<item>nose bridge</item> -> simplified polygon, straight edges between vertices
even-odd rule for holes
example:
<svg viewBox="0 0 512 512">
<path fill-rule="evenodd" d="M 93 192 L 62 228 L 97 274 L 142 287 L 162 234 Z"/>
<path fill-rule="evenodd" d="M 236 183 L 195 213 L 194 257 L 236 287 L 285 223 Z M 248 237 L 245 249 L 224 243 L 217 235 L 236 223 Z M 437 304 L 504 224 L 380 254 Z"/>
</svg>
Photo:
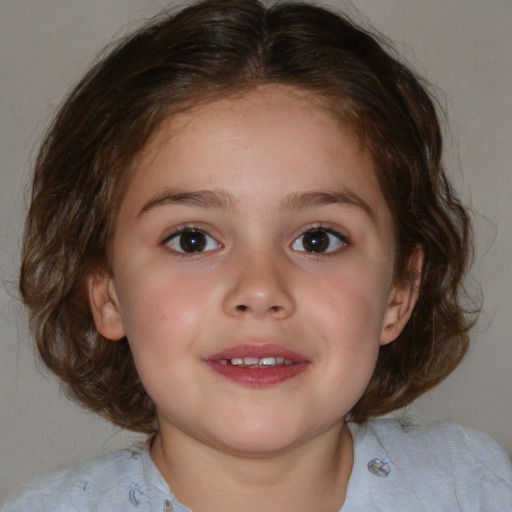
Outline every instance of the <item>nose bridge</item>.
<svg viewBox="0 0 512 512">
<path fill-rule="evenodd" d="M 244 252 L 237 255 L 236 260 L 229 263 L 228 274 L 231 276 L 225 299 L 225 308 L 227 313 L 231 315 L 263 317 L 261 316 L 272 316 L 278 318 L 284 318 L 292 314 L 295 307 L 289 280 L 289 271 L 284 255 L 278 255 L 269 248 Z"/>
</svg>

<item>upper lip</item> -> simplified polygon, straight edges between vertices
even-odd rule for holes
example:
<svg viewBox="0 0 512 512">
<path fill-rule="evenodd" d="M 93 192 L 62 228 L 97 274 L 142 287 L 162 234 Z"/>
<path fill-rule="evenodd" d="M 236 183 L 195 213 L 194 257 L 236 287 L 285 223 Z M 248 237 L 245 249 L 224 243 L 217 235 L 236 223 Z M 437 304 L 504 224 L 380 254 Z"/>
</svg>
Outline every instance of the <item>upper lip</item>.
<svg viewBox="0 0 512 512">
<path fill-rule="evenodd" d="M 223 360 L 227 360 L 235 358 L 252 357 L 258 358 L 271 357 L 279 357 L 296 362 L 309 362 L 308 358 L 281 345 L 272 343 L 241 343 L 233 346 L 205 358 L 208 361 L 213 362 Z"/>
</svg>

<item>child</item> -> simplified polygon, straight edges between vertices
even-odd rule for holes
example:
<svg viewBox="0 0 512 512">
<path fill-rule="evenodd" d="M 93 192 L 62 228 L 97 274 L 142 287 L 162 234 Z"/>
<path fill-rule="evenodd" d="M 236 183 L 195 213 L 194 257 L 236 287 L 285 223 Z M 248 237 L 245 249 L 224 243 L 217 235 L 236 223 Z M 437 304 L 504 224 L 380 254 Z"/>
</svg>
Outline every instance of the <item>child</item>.
<svg viewBox="0 0 512 512">
<path fill-rule="evenodd" d="M 512 508 L 512 470 L 505 454 L 485 436 L 445 423 L 414 429 L 392 420 L 371 419 L 406 405 L 447 376 L 466 353 L 472 320 L 459 298 L 471 251 L 469 215 L 450 187 L 441 165 L 441 135 L 433 103 L 417 78 L 370 35 L 342 17 L 306 4 L 278 4 L 267 9 L 256 0 L 206 0 L 142 29 L 124 42 L 85 76 L 58 113 L 38 156 L 25 237 L 20 285 L 41 357 L 66 385 L 71 397 L 119 426 L 148 434 L 148 442 L 139 450 L 125 450 L 97 458 L 75 469 L 43 477 L 11 499 L 3 511 L 320 511 L 504 511 Z"/>
</svg>

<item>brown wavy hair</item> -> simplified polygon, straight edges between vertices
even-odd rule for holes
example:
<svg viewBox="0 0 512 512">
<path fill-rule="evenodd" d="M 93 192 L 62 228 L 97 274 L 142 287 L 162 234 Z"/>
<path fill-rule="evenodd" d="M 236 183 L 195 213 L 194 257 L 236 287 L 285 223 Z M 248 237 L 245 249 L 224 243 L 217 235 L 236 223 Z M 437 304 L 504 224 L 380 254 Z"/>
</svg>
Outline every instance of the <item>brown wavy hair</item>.
<svg viewBox="0 0 512 512">
<path fill-rule="evenodd" d="M 132 161 L 164 119 L 199 103 L 247 91 L 264 84 L 282 84 L 301 89 L 323 100 L 331 113 L 360 136 L 373 156 L 380 185 L 394 220 L 397 247 L 396 274 L 398 280 L 411 279 L 408 263 L 419 246 L 424 254 L 419 300 L 406 327 L 396 341 L 382 348 L 370 386 L 351 412 L 351 420 L 361 422 L 405 405 L 446 377 L 465 355 L 472 318 L 461 302 L 462 283 L 471 258 L 470 216 L 453 192 L 441 165 L 442 141 L 436 108 L 425 86 L 379 36 L 330 11 L 304 3 L 282 3 L 266 8 L 258 0 L 206 0 L 174 14 L 164 13 L 105 53 L 72 91 L 59 110 L 45 138 L 36 161 L 30 210 L 26 223 L 20 280 L 21 294 L 29 312 L 31 326 L 43 362 L 65 382 L 70 397 L 114 423 L 133 430 L 153 433 L 157 428 L 155 406 L 140 382 L 126 339 L 115 342 L 103 338 L 95 329 L 86 293 L 85 280 L 93 271 L 109 271 L 109 253 L 119 206 L 130 180 Z"/>
</svg>

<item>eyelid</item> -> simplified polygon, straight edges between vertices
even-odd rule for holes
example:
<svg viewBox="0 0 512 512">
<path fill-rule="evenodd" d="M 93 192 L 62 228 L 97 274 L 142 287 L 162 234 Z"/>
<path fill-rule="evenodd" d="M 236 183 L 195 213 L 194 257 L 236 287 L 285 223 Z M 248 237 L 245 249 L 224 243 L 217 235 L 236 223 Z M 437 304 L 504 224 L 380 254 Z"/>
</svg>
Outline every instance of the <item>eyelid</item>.
<svg viewBox="0 0 512 512">
<path fill-rule="evenodd" d="M 175 254 L 179 256 L 192 257 L 196 257 L 223 247 L 223 244 L 219 241 L 219 237 L 211 233 L 212 229 L 206 226 L 200 226 L 197 224 L 187 223 L 174 227 L 171 232 L 165 235 L 159 243 L 159 245 L 166 247 Z M 192 232 L 202 233 L 203 234 L 216 242 L 217 248 L 195 252 L 189 252 L 177 250 L 170 246 L 170 241 L 184 233 L 189 233 Z"/>
<path fill-rule="evenodd" d="M 302 229 L 293 239 L 291 246 L 292 249 L 299 253 L 307 255 L 309 257 L 315 257 L 315 258 L 332 256 L 338 253 L 343 248 L 352 245 L 349 236 L 341 232 L 339 228 L 330 224 L 320 223 L 316 223 L 314 224 Z M 307 251 L 294 249 L 293 247 L 300 238 L 308 233 L 316 231 L 322 231 L 334 236 L 339 240 L 341 246 L 332 250 L 321 252 Z"/>
</svg>

